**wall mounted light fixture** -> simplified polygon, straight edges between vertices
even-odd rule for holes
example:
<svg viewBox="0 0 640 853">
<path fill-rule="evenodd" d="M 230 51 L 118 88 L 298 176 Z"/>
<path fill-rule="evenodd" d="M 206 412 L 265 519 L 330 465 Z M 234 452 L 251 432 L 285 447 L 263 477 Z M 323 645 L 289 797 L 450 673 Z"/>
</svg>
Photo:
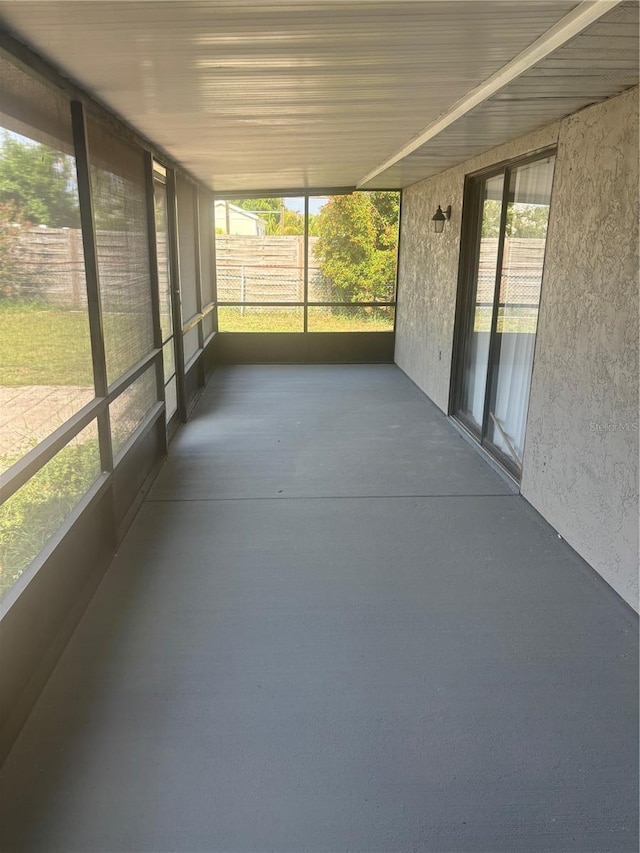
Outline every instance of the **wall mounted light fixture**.
<svg viewBox="0 0 640 853">
<path fill-rule="evenodd" d="M 451 205 L 448 205 L 444 212 L 439 204 L 437 210 L 432 218 L 432 222 L 434 223 L 434 227 L 435 233 L 442 233 L 445 222 L 450 220 L 451 214 Z"/>
</svg>

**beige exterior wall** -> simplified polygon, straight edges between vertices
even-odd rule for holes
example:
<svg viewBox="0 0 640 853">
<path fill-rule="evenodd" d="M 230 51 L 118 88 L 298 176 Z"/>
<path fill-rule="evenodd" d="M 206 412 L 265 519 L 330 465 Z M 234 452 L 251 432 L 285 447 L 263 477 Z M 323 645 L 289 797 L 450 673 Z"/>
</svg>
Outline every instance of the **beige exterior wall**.
<svg viewBox="0 0 640 853">
<path fill-rule="evenodd" d="M 447 411 L 450 386 L 464 179 L 467 173 L 553 145 L 558 145 L 523 469 L 522 494 L 595 569 L 637 610 L 638 604 L 638 229 L 638 89 L 634 89 L 529 135 L 519 138 L 405 190 L 399 268 L 396 362 L 443 411 Z M 437 205 L 452 205 L 452 218 L 441 235 L 434 234 L 430 220 Z"/>
</svg>

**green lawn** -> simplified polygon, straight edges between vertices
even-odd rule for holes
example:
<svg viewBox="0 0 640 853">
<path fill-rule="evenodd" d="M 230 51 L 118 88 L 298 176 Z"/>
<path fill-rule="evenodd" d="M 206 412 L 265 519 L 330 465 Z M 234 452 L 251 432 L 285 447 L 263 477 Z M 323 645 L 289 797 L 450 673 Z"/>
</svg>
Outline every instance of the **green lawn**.
<svg viewBox="0 0 640 853">
<path fill-rule="evenodd" d="M 0 386 L 50 385 L 93 386 L 93 377 L 87 312 L 62 309 L 40 303 L 19 303 L 0 300 Z M 114 342 L 107 352 L 111 358 L 110 375 L 113 379 L 130 367 L 131 350 L 114 345 L 117 340 L 137 340 L 140 326 L 139 318 L 134 315 L 104 313 L 105 340 Z"/>
<path fill-rule="evenodd" d="M 80 312 L 45 309 L 27 304 L 13 304 L 0 301 L 0 384 L 6 386 L 33 385 L 68 385 L 89 386 L 93 384 L 88 322 L 86 315 Z"/>
<path fill-rule="evenodd" d="M 238 306 L 219 306 L 218 311 L 219 331 L 224 332 L 303 332 L 303 309 L 298 307 L 286 308 L 259 308 L 248 306 L 243 310 Z M 393 330 L 393 309 L 343 308 L 310 307 L 308 314 L 308 327 L 310 332 L 345 332 L 362 331 L 373 332 Z"/>
<path fill-rule="evenodd" d="M 501 309 L 498 315 L 497 329 L 498 333 L 520 333 L 535 334 L 537 327 L 538 312 L 536 307 L 514 308 Z M 474 320 L 474 332 L 489 332 L 491 328 L 492 314 L 492 308 L 484 306 L 476 309 Z"/>
</svg>

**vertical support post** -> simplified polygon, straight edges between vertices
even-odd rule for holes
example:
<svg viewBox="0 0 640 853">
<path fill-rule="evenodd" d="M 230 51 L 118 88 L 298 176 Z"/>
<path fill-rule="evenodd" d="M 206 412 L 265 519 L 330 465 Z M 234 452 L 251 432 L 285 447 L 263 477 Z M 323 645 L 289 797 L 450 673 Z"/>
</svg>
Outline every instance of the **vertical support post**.
<svg viewBox="0 0 640 853">
<path fill-rule="evenodd" d="M 78 254 L 77 231 L 70 228 L 66 230 L 68 255 L 70 260 L 71 270 L 71 279 L 73 306 L 77 309 L 82 308 L 81 290 L 78 259 Z"/>
<path fill-rule="evenodd" d="M 71 110 L 73 139 L 75 151 L 84 257 L 90 334 L 95 392 L 97 398 L 108 399 L 108 381 L 100 289 L 94 212 L 91 183 L 86 118 L 83 104 L 78 101 L 71 101 Z M 113 455 L 110 422 L 109 408 L 107 404 L 97 417 L 101 464 L 102 470 L 109 473 L 113 472 Z"/>
<path fill-rule="evenodd" d="M 219 327 L 218 322 L 218 306 L 217 283 L 217 264 L 216 241 L 216 226 L 214 197 L 209 195 L 209 242 L 210 264 L 212 291 L 212 300 L 215 306 L 212 314 L 213 320 L 213 332 L 217 333 Z"/>
<path fill-rule="evenodd" d="M 398 286 L 400 278 L 401 239 L 402 229 L 402 219 L 403 211 L 404 191 L 400 189 L 399 194 L 398 227 L 396 253 L 396 267 L 393 300 L 393 307 L 394 315 L 393 330 L 394 336 L 396 332 L 397 312 Z"/>
<path fill-rule="evenodd" d="M 309 196 L 305 194 L 304 203 L 304 293 L 303 324 L 303 332 L 308 333 L 308 299 L 309 277 Z"/>
<path fill-rule="evenodd" d="M 145 192 L 147 222 L 149 262 L 154 346 L 159 352 L 155 362 L 156 387 L 157 399 L 164 403 L 165 399 L 164 373 L 161 322 L 160 318 L 159 285 L 155 209 L 155 202 L 153 168 L 153 157 L 150 151 L 144 151 Z M 166 430 L 166 407 L 165 409 L 165 426 L 163 450 L 167 453 Z"/>
<path fill-rule="evenodd" d="M 179 226 L 177 212 L 176 177 L 174 169 L 167 169 L 167 232 L 170 255 L 172 317 L 175 348 L 177 403 L 178 418 L 183 422 L 187 422 L 187 408 L 184 354 L 184 344 L 182 330 L 182 318 L 180 288 L 180 272 L 178 234 L 177 230 Z"/>
</svg>

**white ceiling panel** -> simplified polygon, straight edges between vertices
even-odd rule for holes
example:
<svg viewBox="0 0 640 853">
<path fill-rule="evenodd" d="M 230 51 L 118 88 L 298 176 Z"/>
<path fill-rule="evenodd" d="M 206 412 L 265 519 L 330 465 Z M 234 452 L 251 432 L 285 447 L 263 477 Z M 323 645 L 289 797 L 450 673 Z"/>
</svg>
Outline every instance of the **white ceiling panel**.
<svg viewBox="0 0 640 853">
<path fill-rule="evenodd" d="M 356 0 L 286 0 L 254 2 L 243 0 L 0 0 L 0 25 L 33 48 L 169 154 L 203 182 L 219 192 L 353 186 L 485 80 L 490 78 L 578 7 L 577 0 L 394 0 L 385 3 Z M 630 58 L 634 50 L 637 62 L 637 33 L 619 7 L 591 28 L 587 44 L 574 40 L 517 80 L 523 88 L 509 86 L 431 141 L 421 149 L 377 177 L 369 186 L 403 186 L 427 176 L 431 169 L 482 144 L 482 149 L 538 125 L 624 88 L 637 70 Z"/>
<path fill-rule="evenodd" d="M 547 58 L 503 88 L 495 95 L 441 132 L 438 136 L 365 185 L 369 188 L 393 186 L 405 187 L 479 154 L 508 140 L 524 134 L 594 103 L 601 101 L 638 84 L 638 30 L 640 23 L 638 2 L 627 2 L 618 6 L 601 19 Z"/>
</svg>

